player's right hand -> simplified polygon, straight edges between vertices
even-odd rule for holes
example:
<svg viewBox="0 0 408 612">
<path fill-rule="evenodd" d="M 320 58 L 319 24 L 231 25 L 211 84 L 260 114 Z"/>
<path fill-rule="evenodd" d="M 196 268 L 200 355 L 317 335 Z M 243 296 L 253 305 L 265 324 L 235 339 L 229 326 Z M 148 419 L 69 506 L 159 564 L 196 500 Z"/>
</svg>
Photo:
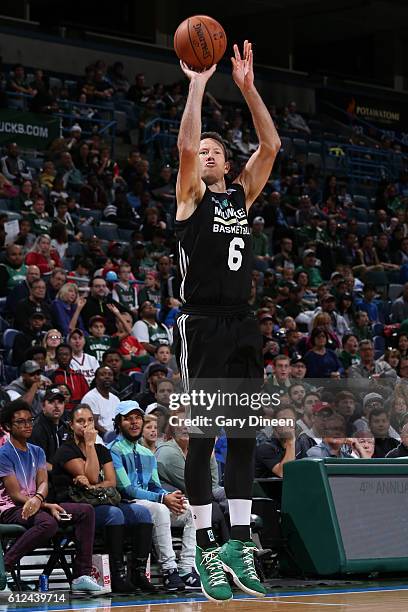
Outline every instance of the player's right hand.
<svg viewBox="0 0 408 612">
<path fill-rule="evenodd" d="M 200 72 L 193 70 L 184 62 L 180 59 L 180 64 L 181 68 L 189 80 L 196 80 L 205 83 L 209 80 L 216 70 L 217 66 L 216 63 L 208 69 L 204 70 Z"/>
</svg>

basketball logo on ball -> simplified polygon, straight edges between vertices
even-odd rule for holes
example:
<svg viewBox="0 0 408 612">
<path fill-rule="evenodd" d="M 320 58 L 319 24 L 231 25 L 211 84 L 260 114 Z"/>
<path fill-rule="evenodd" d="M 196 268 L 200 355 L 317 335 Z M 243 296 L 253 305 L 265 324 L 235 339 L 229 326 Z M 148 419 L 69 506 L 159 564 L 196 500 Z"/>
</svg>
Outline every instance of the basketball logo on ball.
<svg viewBox="0 0 408 612">
<path fill-rule="evenodd" d="M 226 51 L 227 41 L 225 32 L 221 25 L 211 17 L 203 15 L 196 15 L 185 20 L 180 24 L 175 33 L 174 38 L 174 48 L 178 57 L 188 66 L 196 70 L 200 70 L 207 69 L 220 61 Z"/>
</svg>

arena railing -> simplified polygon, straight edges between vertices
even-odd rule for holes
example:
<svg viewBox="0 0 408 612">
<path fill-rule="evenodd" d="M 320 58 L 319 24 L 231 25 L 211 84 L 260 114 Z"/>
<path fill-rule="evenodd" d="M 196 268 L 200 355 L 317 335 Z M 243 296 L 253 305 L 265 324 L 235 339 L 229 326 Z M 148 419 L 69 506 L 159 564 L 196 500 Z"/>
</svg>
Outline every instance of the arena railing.
<svg viewBox="0 0 408 612">
<path fill-rule="evenodd" d="M 90 136 L 96 132 L 100 135 L 109 139 L 113 155 L 116 133 L 116 122 L 114 113 L 115 111 L 113 104 L 105 106 L 96 104 L 90 104 L 67 100 L 56 99 L 56 102 L 62 107 L 60 112 L 50 113 L 49 116 L 62 119 L 61 135 L 68 134 L 74 124 L 79 123 L 82 128 L 82 134 L 85 136 Z M 7 96 L 12 100 L 21 101 L 23 105 L 8 107 L 12 110 L 20 110 L 29 111 L 29 101 L 33 99 L 32 95 L 6 91 Z M 102 118 L 82 117 L 72 111 L 80 108 L 95 110 Z M 96 131 L 90 128 L 94 126 L 98 128 Z"/>
</svg>

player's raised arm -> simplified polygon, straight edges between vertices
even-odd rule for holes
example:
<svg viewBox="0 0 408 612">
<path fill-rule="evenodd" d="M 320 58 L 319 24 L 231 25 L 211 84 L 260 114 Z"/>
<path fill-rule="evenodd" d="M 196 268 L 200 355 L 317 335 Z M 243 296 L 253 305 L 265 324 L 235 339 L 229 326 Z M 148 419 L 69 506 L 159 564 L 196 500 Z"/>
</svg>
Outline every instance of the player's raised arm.
<svg viewBox="0 0 408 612">
<path fill-rule="evenodd" d="M 232 77 L 241 91 L 249 108 L 258 138 L 259 146 L 248 161 L 236 181 L 242 185 L 246 193 L 247 210 L 251 206 L 262 190 L 270 175 L 274 161 L 280 149 L 281 143 L 272 119 L 261 97 L 255 87 L 254 82 L 252 45 L 245 40 L 242 59 L 237 45 L 234 45 L 234 55 L 231 59 L 233 66 Z"/>
<path fill-rule="evenodd" d="M 193 213 L 197 203 L 202 199 L 205 191 L 205 185 L 200 176 L 199 152 L 201 129 L 201 122 L 202 102 L 207 81 L 215 73 L 216 65 L 200 73 L 190 70 L 181 60 L 180 64 L 183 71 L 190 80 L 188 97 L 181 121 L 178 138 L 178 146 L 180 162 L 176 188 L 177 208 L 177 220 L 187 219 Z"/>
</svg>

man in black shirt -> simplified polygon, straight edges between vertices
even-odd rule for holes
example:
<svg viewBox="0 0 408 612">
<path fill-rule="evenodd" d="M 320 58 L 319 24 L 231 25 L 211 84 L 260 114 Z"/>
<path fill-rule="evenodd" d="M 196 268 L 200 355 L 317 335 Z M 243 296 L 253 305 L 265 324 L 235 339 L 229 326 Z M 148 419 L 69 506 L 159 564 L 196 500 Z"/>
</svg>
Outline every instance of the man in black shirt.
<svg viewBox="0 0 408 612">
<path fill-rule="evenodd" d="M 136 395 L 134 399 L 135 399 L 144 411 L 148 406 L 156 401 L 156 396 L 155 396 L 157 385 L 157 381 L 160 379 L 166 378 L 168 373 L 168 369 L 164 366 L 160 364 L 153 364 L 149 369 L 149 373 L 147 382 L 148 386 L 148 390 L 140 393 Z"/>
<path fill-rule="evenodd" d="M 123 359 L 121 353 L 115 349 L 109 349 L 103 353 L 102 361 L 102 365 L 110 367 L 114 375 L 113 383 L 111 388 L 111 392 L 118 397 L 121 401 L 131 399 L 135 393 L 139 391 L 141 385 L 130 376 L 123 374 L 121 370 L 123 363 Z"/>
<path fill-rule="evenodd" d="M 30 317 L 35 312 L 42 312 L 45 316 L 46 319 L 44 329 L 50 329 L 52 325 L 53 317 L 49 306 L 46 301 L 46 285 L 44 279 L 38 279 L 31 282 L 29 297 L 18 302 L 15 311 L 14 325 L 16 329 L 26 331 Z"/>
<path fill-rule="evenodd" d="M 291 408 L 286 406 L 282 406 L 275 411 L 274 418 L 287 420 L 288 425 L 274 427 L 274 437 L 261 443 L 256 449 L 255 458 L 256 458 L 255 469 L 255 475 L 259 478 L 278 477 L 283 478 L 283 467 L 286 462 L 295 460 L 296 452 L 295 426 L 296 420 L 296 412 Z M 293 425 L 288 424 L 293 421 Z"/>
<path fill-rule="evenodd" d="M 68 439 L 69 429 L 67 424 L 62 418 L 65 408 L 65 400 L 62 392 L 57 386 L 52 386 L 47 389 L 42 404 L 42 411 L 35 420 L 31 437 L 29 441 L 33 444 L 40 446 L 45 451 L 48 471 L 52 470 L 52 463 L 54 455 L 62 442 Z"/>
<path fill-rule="evenodd" d="M 46 317 L 42 311 L 34 311 L 29 318 L 29 326 L 25 333 L 19 334 L 15 337 L 12 354 L 12 360 L 14 365 L 19 366 L 26 360 L 29 359 L 26 355 L 28 349 L 36 345 L 40 345 L 45 334 L 44 327 L 46 321 Z"/>
</svg>

